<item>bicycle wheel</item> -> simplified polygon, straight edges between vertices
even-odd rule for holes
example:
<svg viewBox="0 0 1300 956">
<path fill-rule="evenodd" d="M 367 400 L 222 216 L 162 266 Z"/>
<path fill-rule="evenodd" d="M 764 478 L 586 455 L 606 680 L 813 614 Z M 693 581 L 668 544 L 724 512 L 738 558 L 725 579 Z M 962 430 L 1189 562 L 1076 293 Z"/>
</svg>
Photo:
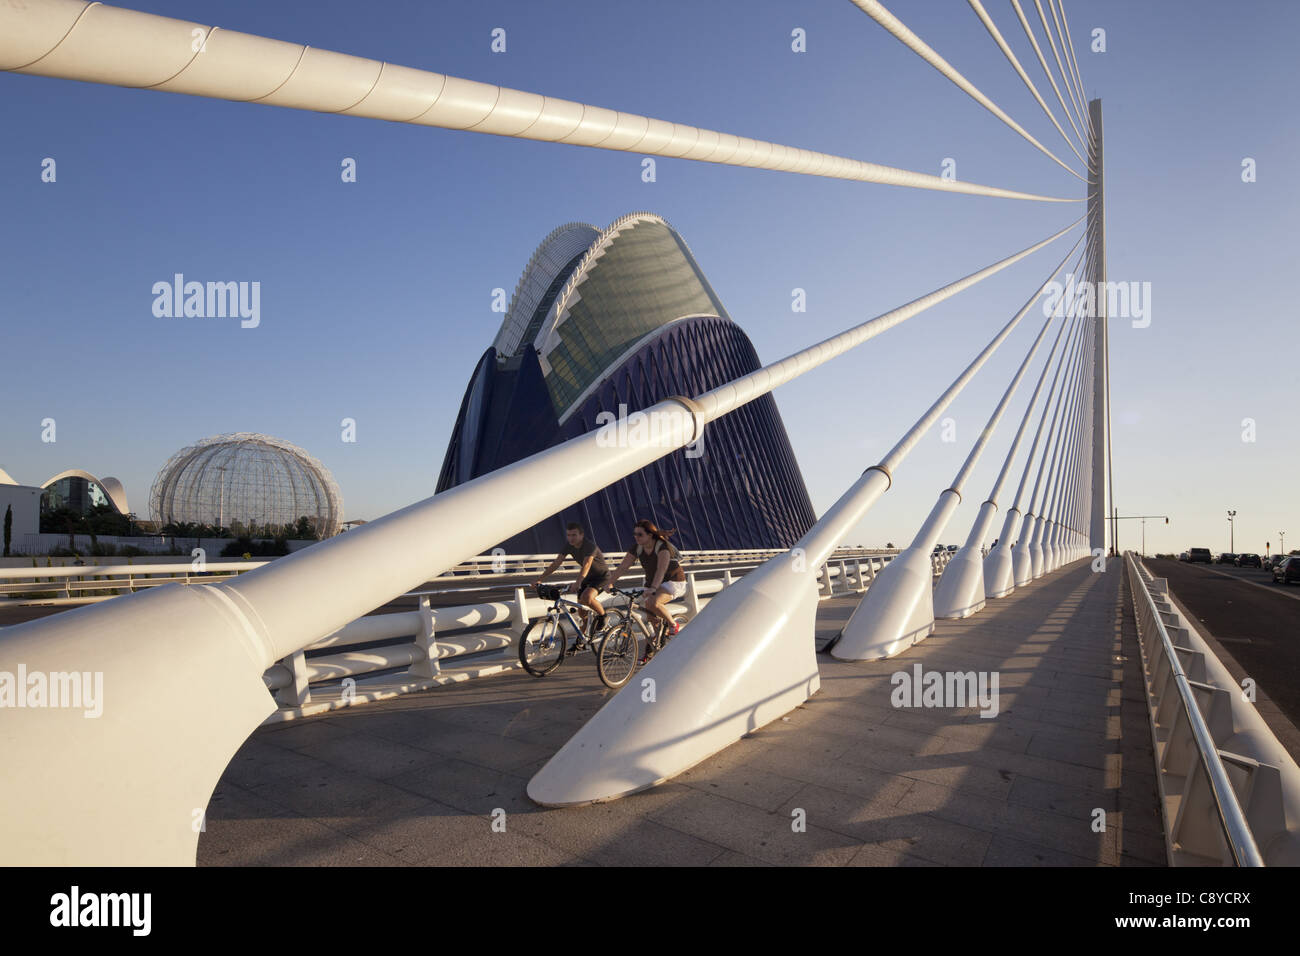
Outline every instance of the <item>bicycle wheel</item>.
<svg viewBox="0 0 1300 956">
<path fill-rule="evenodd" d="M 625 619 L 617 629 L 608 631 L 601 643 L 598 655 L 597 665 L 598 675 L 603 683 L 612 689 L 617 689 L 626 684 L 636 670 L 638 658 L 638 642 L 630 620 Z"/>
<path fill-rule="evenodd" d="M 531 621 L 522 634 L 519 641 L 519 658 L 524 668 L 534 677 L 542 677 L 554 670 L 564 659 L 566 644 L 564 629 L 557 617 L 549 616 Z"/>
<path fill-rule="evenodd" d="M 627 615 L 622 608 L 612 608 L 606 610 L 605 619 L 605 626 L 596 634 L 591 637 L 590 646 L 593 653 L 598 657 L 605 638 L 620 628 L 627 619 Z"/>
</svg>

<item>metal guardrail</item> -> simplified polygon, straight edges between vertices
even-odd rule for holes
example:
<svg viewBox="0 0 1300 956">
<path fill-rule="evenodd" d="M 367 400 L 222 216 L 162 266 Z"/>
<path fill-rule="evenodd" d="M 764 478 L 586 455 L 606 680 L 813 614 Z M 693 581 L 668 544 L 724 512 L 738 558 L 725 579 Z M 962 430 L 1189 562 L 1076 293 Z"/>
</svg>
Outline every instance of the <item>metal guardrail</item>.
<svg viewBox="0 0 1300 956">
<path fill-rule="evenodd" d="M 1223 750 L 1216 741 L 1233 737 L 1237 731 L 1236 687 L 1230 682 L 1216 684 L 1207 680 L 1207 654 L 1222 671 L 1222 666 L 1207 647 L 1197 650 L 1174 642 L 1189 635 L 1187 628 L 1168 626 L 1182 620 L 1168 600 L 1158 600 L 1152 591 L 1167 598 L 1167 584 L 1161 579 L 1152 579 L 1130 551 L 1125 557 L 1139 633 L 1169 861 L 1172 866 L 1205 865 L 1265 866 L 1265 858 L 1258 845 L 1262 838 L 1286 837 L 1288 832 L 1280 769 L 1246 755 Z M 1290 842 L 1289 862 L 1294 862 L 1294 826 Z"/>
<path fill-rule="evenodd" d="M 75 604 L 107 600 L 122 591 L 133 592 L 139 589 L 173 583 L 216 583 L 268 564 L 270 560 L 205 561 L 200 567 L 188 560 L 172 563 L 81 565 L 23 568 L 0 568 L 0 604 L 10 601 L 16 604 Z M 437 593 L 478 591 L 517 584 L 519 575 L 541 572 L 554 559 L 554 555 L 480 555 L 432 579 L 437 582 L 453 579 L 473 580 L 471 587 L 437 588 Z M 782 551 L 757 549 L 732 551 L 682 551 L 687 565 L 710 570 L 728 567 L 754 567 Z M 888 559 L 895 551 L 843 547 L 833 558 L 854 561 L 878 558 Z M 54 592 L 63 596 L 33 598 L 24 596 Z M 418 596 L 421 592 L 412 590 L 407 596 Z"/>
</svg>

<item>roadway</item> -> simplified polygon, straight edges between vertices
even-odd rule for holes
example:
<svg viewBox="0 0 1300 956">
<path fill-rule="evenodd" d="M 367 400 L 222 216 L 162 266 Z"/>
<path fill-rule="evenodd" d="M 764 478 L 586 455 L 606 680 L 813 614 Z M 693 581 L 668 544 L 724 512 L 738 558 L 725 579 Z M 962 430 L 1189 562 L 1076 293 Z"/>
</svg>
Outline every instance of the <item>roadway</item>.
<svg viewBox="0 0 1300 956">
<path fill-rule="evenodd" d="M 1260 569 L 1149 559 L 1145 562 L 1153 575 L 1167 579 L 1174 597 L 1193 616 L 1204 635 L 1219 644 L 1219 656 L 1238 682 L 1244 677 L 1254 677 L 1260 696 L 1257 702 L 1261 714 L 1295 760 L 1300 761 L 1300 736 L 1293 725 L 1300 724 L 1300 587 L 1272 584 L 1270 575 Z M 1286 719 L 1284 723 L 1273 718 L 1269 700 Z"/>
</svg>

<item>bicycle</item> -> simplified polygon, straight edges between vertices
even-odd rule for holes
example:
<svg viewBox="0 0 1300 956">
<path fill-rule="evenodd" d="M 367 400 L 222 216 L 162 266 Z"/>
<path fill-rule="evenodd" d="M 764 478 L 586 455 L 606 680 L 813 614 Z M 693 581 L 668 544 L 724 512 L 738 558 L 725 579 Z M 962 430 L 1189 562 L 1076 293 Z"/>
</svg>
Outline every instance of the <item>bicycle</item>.
<svg viewBox="0 0 1300 956">
<path fill-rule="evenodd" d="M 621 622 L 605 631 L 597 656 L 598 675 L 604 684 L 612 689 L 620 688 L 628 682 L 641 662 L 638 653 L 638 637 L 633 631 L 633 623 L 645 638 L 647 663 L 671 638 L 666 622 L 634 602 L 644 589 L 626 590 L 615 587 L 608 590 L 628 598 L 628 609 Z M 646 619 L 654 617 L 654 624 L 647 624 Z"/>
<path fill-rule="evenodd" d="M 594 631 L 594 615 L 587 606 L 564 597 L 560 586 L 539 585 L 534 588 L 541 599 L 554 602 L 544 615 L 530 622 L 524 630 L 519 641 L 519 659 L 525 670 L 534 677 L 543 677 L 557 668 L 566 657 L 588 646 L 598 658 L 606 635 L 623 624 L 624 612 L 618 608 L 607 609 L 605 627 L 589 635 L 573 616 L 572 610 L 584 610 L 593 618 L 591 624 Z M 568 651 L 568 633 L 577 635 L 572 652 Z"/>
</svg>

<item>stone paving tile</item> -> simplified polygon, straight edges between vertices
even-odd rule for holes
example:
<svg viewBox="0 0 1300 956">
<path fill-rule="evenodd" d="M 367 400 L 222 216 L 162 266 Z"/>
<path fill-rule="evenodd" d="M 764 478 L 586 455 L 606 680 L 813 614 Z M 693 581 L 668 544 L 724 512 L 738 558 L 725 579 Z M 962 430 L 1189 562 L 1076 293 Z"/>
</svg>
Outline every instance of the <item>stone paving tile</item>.
<svg viewBox="0 0 1300 956">
<path fill-rule="evenodd" d="M 1064 764 L 1069 764 L 1104 770 L 1117 749 L 1116 742 L 1081 736 L 1070 736 L 1041 732 L 1034 735 L 1026 751 L 1029 756 L 1044 758 Z"/>
<path fill-rule="evenodd" d="M 800 832 L 795 830 L 796 819 L 792 807 L 776 812 L 765 811 L 715 795 L 695 792 L 653 813 L 656 822 L 733 851 L 767 863 L 785 865 L 844 865 L 858 852 L 859 844 L 850 837 L 819 826 L 804 818 Z"/>
<path fill-rule="evenodd" d="M 407 710 L 398 712 L 381 711 L 383 704 L 367 704 L 346 712 L 339 719 L 344 728 L 359 733 L 422 749 L 434 732 L 446 732 L 446 724 L 436 724 L 427 712 Z"/>
<path fill-rule="evenodd" d="M 584 857 L 538 840 L 518 825 L 518 817 L 508 814 L 501 818 L 505 831 L 493 829 L 494 819 L 489 815 L 468 814 L 431 800 L 411 810 L 381 819 L 363 818 L 323 819 L 325 823 L 348 834 L 353 839 L 412 865 L 528 866 L 591 865 Z"/>
<path fill-rule="evenodd" d="M 775 865 L 732 851 L 726 851 L 708 865 L 711 867 L 770 867 Z"/>
<path fill-rule="evenodd" d="M 325 770 L 330 766 L 322 760 L 294 751 L 263 743 L 260 735 L 256 735 L 247 741 L 233 757 L 221 779 L 222 783 L 229 782 L 249 789 L 262 786 L 267 786 L 301 777 L 305 774 Z"/>
<path fill-rule="evenodd" d="M 383 780 L 435 759 L 436 754 L 370 734 L 358 733 L 302 747 L 298 752 L 338 768 Z"/>
<path fill-rule="evenodd" d="M 907 853 L 897 848 L 877 843 L 869 843 L 863 845 L 850 861 L 848 866 L 895 867 L 938 867 L 942 865 Z"/>
<path fill-rule="evenodd" d="M 475 729 L 459 728 L 436 721 L 430 722 L 440 727 L 419 746 L 444 756 L 454 757 L 496 770 L 507 771 L 551 757 L 558 747 L 552 748 L 540 744 Z"/>
<path fill-rule="evenodd" d="M 1162 830 L 1153 834 L 1143 827 L 1129 825 L 1129 815 L 1121 814 L 1122 827 L 1119 832 L 1118 845 L 1122 855 L 1122 865 L 1167 866 L 1166 842 Z"/>
<path fill-rule="evenodd" d="M 775 810 L 803 786 L 804 782 L 756 767 L 742 765 L 718 766 L 712 761 L 705 762 L 679 776 L 677 780 L 693 788 L 706 793 L 713 793 L 741 803 L 767 810 Z"/>
<path fill-rule="evenodd" d="M 346 727 L 335 722 L 330 717 L 323 717 L 297 719 L 267 726 L 260 733 L 260 737 L 263 742 L 288 749 L 297 750 L 306 746 L 347 737 L 352 731 Z"/>
<path fill-rule="evenodd" d="M 875 844 L 940 864 L 963 866 L 980 865 L 990 837 L 988 832 L 908 809 L 900 802 L 857 796 L 815 785 L 810 785 L 793 797 L 783 809 L 785 817 L 796 808 L 806 810 L 808 823 L 850 837 L 862 844 Z"/>
<path fill-rule="evenodd" d="M 839 759 L 848 764 L 860 765 L 957 790 L 967 791 L 998 799 L 1005 799 L 1017 777 L 1011 773 L 973 764 L 964 760 L 957 754 L 926 755 L 910 754 L 876 746 L 873 742 L 867 742 L 848 751 Z"/>
<path fill-rule="evenodd" d="M 513 814 L 510 825 L 518 828 L 537 841 L 603 866 L 705 866 L 726 852 L 726 848 L 707 838 L 684 832 L 661 819 L 647 818 L 643 806 L 630 804 L 626 799 L 580 808 L 555 809 L 529 814 Z M 680 799 L 674 798 L 670 803 L 675 806 Z"/>
<path fill-rule="evenodd" d="M 791 817 L 691 789 L 690 793 L 650 812 L 650 817 L 656 822 L 720 847 L 763 859 L 760 850 L 767 835 L 778 827 L 787 826 Z"/>
<path fill-rule="evenodd" d="M 327 816 L 376 816 L 411 808 L 424 802 L 422 798 L 384 782 L 362 774 L 327 766 L 289 781 L 282 781 L 251 788 L 254 792 L 279 805 L 300 815 L 316 818 Z"/>
<path fill-rule="evenodd" d="M 996 719 L 986 719 L 979 723 L 950 723 L 934 728 L 935 736 L 951 740 L 955 740 L 985 748 L 990 748 L 1024 754 L 1039 734 L 1029 732 L 1026 725 L 1007 722 L 1000 722 Z"/>
<path fill-rule="evenodd" d="M 817 785 L 860 797 L 884 800 L 891 805 L 910 788 L 912 781 L 899 775 L 859 764 L 849 763 L 838 759 L 828 762 L 803 760 L 799 754 L 787 748 L 771 748 L 750 758 L 747 765 L 761 768 L 789 779 Z"/>
<path fill-rule="evenodd" d="M 449 757 L 441 756 L 432 761 L 389 779 L 386 783 L 418 799 L 432 800 L 472 814 L 487 816 L 496 808 L 503 808 L 509 813 L 531 811 L 537 807 L 525 794 L 526 780 L 501 771 Z"/>
<path fill-rule="evenodd" d="M 402 866 L 405 861 L 350 837 L 326 825 L 322 821 L 295 814 L 254 793 L 244 792 L 237 796 L 227 789 L 224 801 L 210 803 L 204 831 L 200 836 L 197 863 L 202 866 L 253 866 L 294 864 L 308 866 Z"/>
<path fill-rule="evenodd" d="M 1080 856 L 1025 841 L 1004 833 L 994 834 L 982 865 L 986 867 L 1094 867 L 1098 864 L 1095 859 Z"/>
</svg>

